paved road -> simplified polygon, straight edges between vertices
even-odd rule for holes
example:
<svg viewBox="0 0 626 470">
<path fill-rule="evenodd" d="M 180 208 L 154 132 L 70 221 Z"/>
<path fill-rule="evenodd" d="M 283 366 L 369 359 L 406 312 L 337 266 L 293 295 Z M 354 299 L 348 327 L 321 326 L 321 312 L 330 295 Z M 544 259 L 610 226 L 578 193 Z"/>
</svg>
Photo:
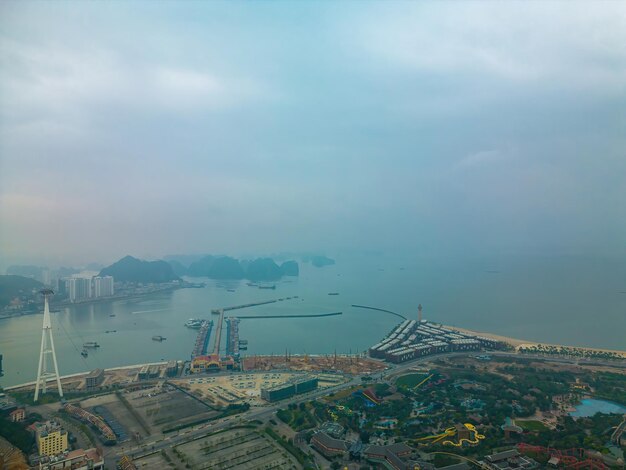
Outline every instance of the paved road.
<svg viewBox="0 0 626 470">
<path fill-rule="evenodd" d="M 115 463 L 123 454 L 133 457 L 141 456 L 146 454 L 177 445 L 232 426 L 254 420 L 266 421 L 272 418 L 279 408 L 285 408 L 290 404 L 295 404 L 305 401 L 309 401 L 359 385 L 364 383 L 359 374 L 347 382 L 330 387 L 320 389 L 266 406 L 252 408 L 245 413 L 201 424 L 185 430 L 160 437 L 155 436 L 137 445 L 117 446 L 109 449 L 106 456 L 113 466 L 107 462 L 107 468 L 114 468 Z M 477 355 L 476 351 L 445 353 L 428 356 L 397 365 L 390 365 L 389 368 L 379 373 L 371 374 L 376 378 L 385 379 L 402 373 L 417 366 L 421 363 L 441 358 L 459 357 Z M 621 367 L 626 367 L 626 361 L 604 361 L 526 354 L 522 355 L 511 352 L 490 352 L 488 355 L 502 357 L 513 357 L 544 360 L 557 363 L 607 365 Z"/>
</svg>

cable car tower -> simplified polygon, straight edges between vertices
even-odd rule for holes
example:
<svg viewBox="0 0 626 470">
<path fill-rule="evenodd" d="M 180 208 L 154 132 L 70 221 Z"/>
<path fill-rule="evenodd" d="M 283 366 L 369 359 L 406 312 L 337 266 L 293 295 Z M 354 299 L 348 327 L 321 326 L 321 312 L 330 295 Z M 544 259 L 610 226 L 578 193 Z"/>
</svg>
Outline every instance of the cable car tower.
<svg viewBox="0 0 626 470">
<path fill-rule="evenodd" d="M 41 347 L 34 399 L 35 403 L 39 398 L 40 388 L 42 395 L 46 393 L 48 379 L 55 379 L 58 387 L 59 396 L 63 398 L 63 393 L 59 374 L 52 333 L 51 320 L 49 308 L 49 297 L 55 293 L 50 289 L 45 289 L 40 292 L 44 297 L 44 311 L 42 335 Z M 54 368 L 54 372 L 48 372 L 48 355 L 52 354 L 52 360 Z"/>
</svg>

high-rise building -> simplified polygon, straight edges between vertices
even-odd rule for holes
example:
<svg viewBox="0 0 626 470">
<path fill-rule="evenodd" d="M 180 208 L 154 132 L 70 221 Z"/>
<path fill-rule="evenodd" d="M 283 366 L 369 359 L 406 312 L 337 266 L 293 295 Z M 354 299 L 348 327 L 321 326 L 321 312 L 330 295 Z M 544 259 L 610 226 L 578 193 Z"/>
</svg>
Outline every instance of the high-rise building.
<svg viewBox="0 0 626 470">
<path fill-rule="evenodd" d="M 65 452 L 69 449 L 68 440 L 68 432 L 61 428 L 59 423 L 52 421 L 36 424 L 36 437 L 39 454 L 41 456 L 54 456 Z"/>
<path fill-rule="evenodd" d="M 102 277 L 93 277 L 94 291 L 94 297 L 98 298 L 103 297 L 112 296 L 114 293 L 114 280 L 112 276 L 106 276 Z"/>
<path fill-rule="evenodd" d="M 92 288 L 91 279 L 81 278 L 70 278 L 67 283 L 70 301 L 74 302 L 80 300 L 88 299 L 92 297 Z"/>
</svg>

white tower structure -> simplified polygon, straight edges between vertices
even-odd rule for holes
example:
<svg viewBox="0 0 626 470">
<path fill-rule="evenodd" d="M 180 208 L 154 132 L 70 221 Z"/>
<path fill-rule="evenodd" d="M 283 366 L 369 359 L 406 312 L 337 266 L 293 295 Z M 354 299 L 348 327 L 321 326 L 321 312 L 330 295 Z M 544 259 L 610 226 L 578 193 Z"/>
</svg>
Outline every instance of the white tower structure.
<svg viewBox="0 0 626 470">
<path fill-rule="evenodd" d="M 63 398 L 63 393 L 59 374 L 52 333 L 51 320 L 49 308 L 49 298 L 54 292 L 48 288 L 41 291 L 44 297 L 44 311 L 42 337 L 38 371 L 34 399 L 35 403 L 38 400 L 40 389 L 42 394 L 46 394 L 46 387 L 48 380 L 52 378 L 56 380 L 59 396 Z M 54 372 L 48 372 L 48 355 L 52 355 L 52 360 L 54 368 Z"/>
</svg>

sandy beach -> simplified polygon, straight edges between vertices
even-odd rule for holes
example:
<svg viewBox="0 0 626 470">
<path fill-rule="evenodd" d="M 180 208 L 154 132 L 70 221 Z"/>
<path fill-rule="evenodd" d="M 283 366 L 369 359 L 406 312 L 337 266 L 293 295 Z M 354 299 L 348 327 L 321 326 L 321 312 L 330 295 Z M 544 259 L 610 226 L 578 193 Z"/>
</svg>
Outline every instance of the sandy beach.
<svg viewBox="0 0 626 470">
<path fill-rule="evenodd" d="M 584 350 L 588 351 L 605 352 L 618 354 L 625 358 L 626 358 L 626 351 L 620 350 L 615 350 L 596 348 L 566 345 L 562 345 L 549 343 L 541 343 L 498 335 L 486 332 L 480 332 L 454 326 L 444 325 L 448 328 L 454 329 L 463 333 L 486 337 L 511 344 L 517 351 L 521 348 L 527 348 L 540 345 L 560 348 L 560 347 Z"/>
</svg>

